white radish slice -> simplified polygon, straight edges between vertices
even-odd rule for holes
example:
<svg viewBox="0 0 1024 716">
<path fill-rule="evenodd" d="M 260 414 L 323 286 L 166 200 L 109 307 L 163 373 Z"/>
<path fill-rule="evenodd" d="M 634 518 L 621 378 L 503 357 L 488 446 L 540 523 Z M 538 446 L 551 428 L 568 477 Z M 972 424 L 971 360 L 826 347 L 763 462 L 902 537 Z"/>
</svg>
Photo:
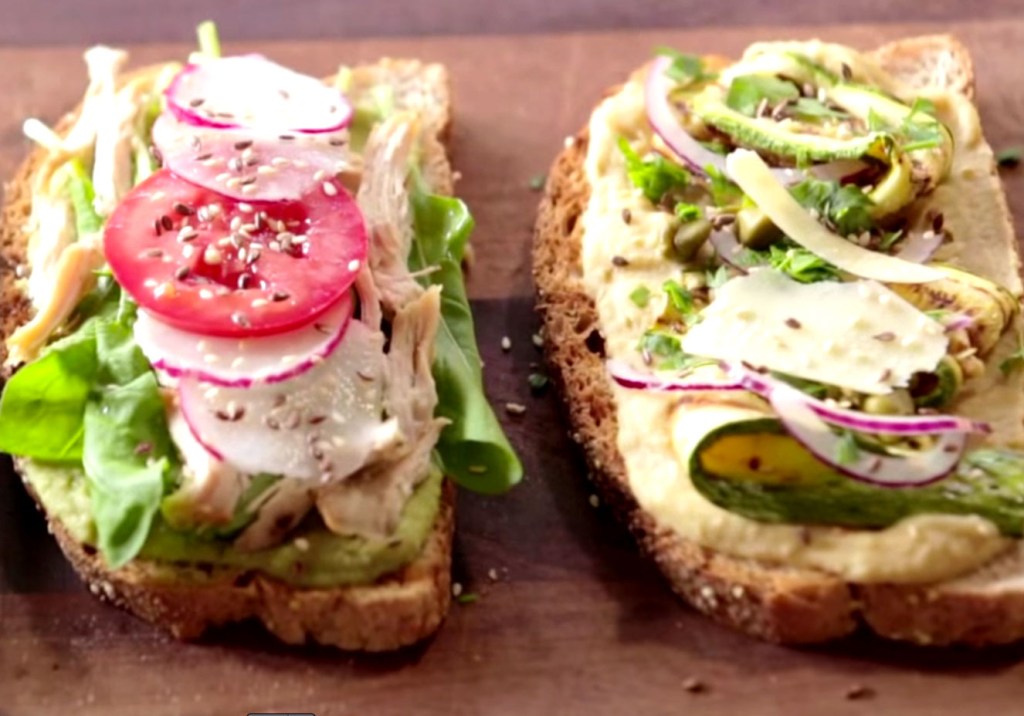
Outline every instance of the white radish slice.
<svg viewBox="0 0 1024 716">
<path fill-rule="evenodd" d="M 353 115 L 352 106 L 340 92 L 313 77 L 295 72 L 261 56 L 253 54 L 223 58 L 202 63 L 187 65 L 173 80 L 166 91 L 169 110 L 180 120 L 194 125 L 218 128 L 244 128 L 315 133 L 337 131 L 348 125 Z"/>
<path fill-rule="evenodd" d="M 154 122 L 152 140 L 161 157 L 164 166 L 180 177 L 192 183 L 242 201 L 297 200 L 318 184 L 339 175 L 359 172 L 359 164 L 348 149 L 347 131 L 317 134 L 280 134 L 273 132 L 233 129 L 214 129 L 179 121 L 169 114 L 163 114 Z"/>
<path fill-rule="evenodd" d="M 174 327 L 162 321 L 141 309 L 133 329 L 137 344 L 155 369 L 172 378 L 192 378 L 219 386 L 245 388 L 255 385 L 277 383 L 291 379 L 309 370 L 327 357 L 343 340 L 352 317 L 354 303 L 351 293 L 346 293 L 342 299 L 314 322 L 301 328 L 279 334 L 241 339 L 200 335 Z"/>
<path fill-rule="evenodd" d="M 250 388 L 219 388 L 194 379 L 183 379 L 178 386 L 181 409 L 197 440 L 238 470 L 247 474 L 268 473 L 303 479 L 328 481 L 345 478 L 363 466 L 371 455 L 401 439 L 396 420 L 383 418 L 384 369 L 383 335 L 353 319 L 341 344 L 323 361 L 307 372 L 286 382 Z"/>
</svg>

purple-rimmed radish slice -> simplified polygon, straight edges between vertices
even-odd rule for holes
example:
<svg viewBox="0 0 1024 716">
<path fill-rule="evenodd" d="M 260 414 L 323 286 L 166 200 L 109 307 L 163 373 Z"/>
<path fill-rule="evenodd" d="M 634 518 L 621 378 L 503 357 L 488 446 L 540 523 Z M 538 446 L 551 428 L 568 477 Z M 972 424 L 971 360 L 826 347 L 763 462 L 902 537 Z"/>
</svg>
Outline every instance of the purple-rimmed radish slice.
<svg viewBox="0 0 1024 716">
<path fill-rule="evenodd" d="M 395 419 L 384 419 L 385 360 L 382 334 L 353 319 L 342 342 L 327 358 L 305 373 L 285 382 L 245 389 L 216 387 L 195 379 L 183 379 L 178 386 L 181 409 L 195 437 L 236 469 L 247 474 L 268 473 L 308 480 L 342 479 L 362 467 L 371 455 L 401 439 Z"/>
<path fill-rule="evenodd" d="M 315 134 L 296 133 L 280 135 L 273 132 L 231 129 L 222 130 L 188 124 L 164 113 L 154 124 L 152 132 L 153 144 L 159 152 L 164 166 L 178 176 L 194 184 L 242 201 L 256 201 L 297 200 L 329 178 L 359 175 L 359 163 L 348 149 L 347 132 Z"/>
<path fill-rule="evenodd" d="M 939 434 L 931 448 L 916 451 L 908 451 L 897 456 L 883 455 L 861 449 L 849 460 L 840 460 L 842 438 L 834 433 L 822 419 L 817 416 L 800 391 L 788 386 L 778 386 L 772 392 L 770 402 L 787 431 L 812 454 L 844 475 L 865 482 L 884 487 L 918 487 L 932 483 L 948 475 L 958 464 L 966 445 L 966 434 L 961 432 Z"/>
<path fill-rule="evenodd" d="M 170 111 L 178 120 L 194 125 L 225 129 L 241 127 L 279 132 L 299 132 L 310 133 L 333 132 L 348 126 L 354 110 L 343 94 L 315 78 L 292 71 L 259 55 L 245 55 L 229 57 L 188 65 L 174 78 L 165 93 Z"/>
<path fill-rule="evenodd" d="M 247 388 L 254 385 L 279 383 L 306 372 L 330 355 L 343 340 L 352 317 L 354 305 L 353 296 L 349 292 L 335 305 L 309 325 L 280 334 L 260 337 L 234 338 L 201 335 L 180 329 L 163 322 L 141 309 L 134 327 L 135 340 L 154 368 L 173 378 L 193 378 L 218 386 Z"/>
</svg>

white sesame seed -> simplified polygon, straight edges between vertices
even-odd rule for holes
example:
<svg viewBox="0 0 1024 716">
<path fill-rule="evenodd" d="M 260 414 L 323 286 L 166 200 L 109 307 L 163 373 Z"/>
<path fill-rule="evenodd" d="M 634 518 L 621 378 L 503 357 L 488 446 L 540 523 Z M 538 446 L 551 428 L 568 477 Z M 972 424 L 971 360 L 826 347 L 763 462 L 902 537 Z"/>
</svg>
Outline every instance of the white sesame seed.
<svg viewBox="0 0 1024 716">
<path fill-rule="evenodd" d="M 588 501 L 591 507 L 595 508 L 599 507 L 600 503 L 599 497 L 595 494 L 591 494 L 588 499 Z"/>
<path fill-rule="evenodd" d="M 232 177 L 225 182 L 227 188 L 232 189 L 238 188 L 241 184 L 241 180 L 236 177 Z"/>
<path fill-rule="evenodd" d="M 206 300 L 212 299 L 214 295 L 213 292 L 208 289 L 200 289 L 199 294 L 200 298 Z"/>
<path fill-rule="evenodd" d="M 268 165 L 260 165 L 256 171 L 258 175 L 270 175 L 275 174 L 277 170 L 273 167 Z"/>
<path fill-rule="evenodd" d="M 208 364 L 212 364 L 219 361 L 219 357 L 215 354 L 206 354 L 203 358 L 204 362 Z"/>
<path fill-rule="evenodd" d="M 289 164 L 289 160 L 283 157 L 278 156 L 271 159 L 271 165 L 275 167 L 283 167 Z"/>
<path fill-rule="evenodd" d="M 177 240 L 180 242 L 186 242 L 198 237 L 198 232 L 195 227 L 186 225 L 180 229 L 177 235 Z"/>
<path fill-rule="evenodd" d="M 461 595 L 463 591 L 463 587 L 461 583 L 457 582 L 453 582 L 451 588 L 452 595 L 457 598 Z"/>
<path fill-rule="evenodd" d="M 501 346 L 502 350 L 506 352 L 510 350 L 512 346 L 511 339 L 507 336 L 503 336 L 501 340 Z"/>
<path fill-rule="evenodd" d="M 241 187 L 241 192 L 244 194 L 252 194 L 256 192 L 257 188 L 254 183 L 250 183 L 245 185 Z"/>
<path fill-rule="evenodd" d="M 352 259 L 348 264 L 348 270 L 351 272 L 355 272 L 359 270 L 360 266 L 360 261 L 357 259 Z"/>
<path fill-rule="evenodd" d="M 146 288 L 155 288 L 158 283 L 155 279 L 146 279 L 142 285 Z"/>
<path fill-rule="evenodd" d="M 189 259 L 194 255 L 195 249 L 193 245 L 189 244 L 184 246 L 182 250 L 182 254 L 184 258 Z"/>
<path fill-rule="evenodd" d="M 265 299 L 261 298 L 256 298 L 251 303 L 252 308 L 260 308 L 264 306 L 268 305 L 269 302 Z"/>
<path fill-rule="evenodd" d="M 321 169 L 314 173 L 314 181 L 323 182 L 327 178 L 328 174 L 325 170 Z"/>
<path fill-rule="evenodd" d="M 575 137 L 571 136 L 566 136 L 563 143 L 565 148 L 570 148 L 574 145 L 575 141 Z"/>
<path fill-rule="evenodd" d="M 204 251 L 203 256 L 203 260 L 208 264 L 213 265 L 217 265 L 221 263 L 223 259 L 223 256 L 220 250 L 214 245 L 208 245 Z"/>
<path fill-rule="evenodd" d="M 535 333 L 531 336 L 531 340 L 534 346 L 539 348 L 543 347 L 544 344 L 542 335 L 539 333 Z"/>
<path fill-rule="evenodd" d="M 337 188 L 330 182 L 324 182 L 322 186 L 323 192 L 328 196 L 332 197 L 337 195 Z"/>
<path fill-rule="evenodd" d="M 506 412 L 513 415 L 523 415 L 526 411 L 526 406 L 521 404 L 512 402 L 505 403 Z"/>
<path fill-rule="evenodd" d="M 488 569 L 488 578 L 492 581 L 498 581 L 499 577 L 497 570 L 494 568 Z"/>
<path fill-rule="evenodd" d="M 308 539 L 302 537 L 298 537 L 293 540 L 294 547 L 300 551 L 304 552 L 309 550 L 310 546 Z"/>
<path fill-rule="evenodd" d="M 238 210 L 243 213 L 254 213 L 254 207 L 250 204 L 244 202 L 240 202 L 237 206 Z"/>
<path fill-rule="evenodd" d="M 223 183 L 233 178 L 229 172 L 225 172 L 219 174 L 215 176 L 214 181 L 219 183 Z"/>
<path fill-rule="evenodd" d="M 244 356 L 238 356 L 233 360 L 231 364 L 231 368 L 236 369 L 240 367 L 244 364 L 245 360 Z"/>
</svg>

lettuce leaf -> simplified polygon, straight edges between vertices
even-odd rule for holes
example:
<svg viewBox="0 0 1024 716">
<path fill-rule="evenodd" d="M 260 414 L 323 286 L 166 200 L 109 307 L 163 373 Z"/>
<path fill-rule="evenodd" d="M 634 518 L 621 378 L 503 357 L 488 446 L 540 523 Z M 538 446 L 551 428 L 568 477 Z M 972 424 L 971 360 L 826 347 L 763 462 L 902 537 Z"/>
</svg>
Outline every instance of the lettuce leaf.
<svg viewBox="0 0 1024 716">
<path fill-rule="evenodd" d="M 474 222 L 466 206 L 461 200 L 428 194 L 421 186 L 413 189 L 411 198 L 414 220 L 414 240 L 409 259 L 410 270 L 416 271 L 431 267 L 436 269 L 420 279 L 426 284 L 436 284 L 442 287 L 441 323 L 436 340 L 433 370 L 439 397 L 438 413 L 452 421 L 443 431 L 437 449 L 445 471 L 464 487 L 487 494 L 504 492 L 522 479 L 522 465 L 508 441 L 484 391 L 481 367 L 471 312 L 462 276 L 461 263 Z"/>
<path fill-rule="evenodd" d="M 37 460 L 82 465 L 87 480 L 100 551 L 113 569 L 133 559 L 145 541 L 175 460 L 156 378 L 133 338 L 134 305 L 121 298 L 117 310 L 106 310 L 85 322 L 75 333 L 49 346 L 40 359 L 23 367 L 9 379 L 0 400 L 0 451 Z"/>
</svg>

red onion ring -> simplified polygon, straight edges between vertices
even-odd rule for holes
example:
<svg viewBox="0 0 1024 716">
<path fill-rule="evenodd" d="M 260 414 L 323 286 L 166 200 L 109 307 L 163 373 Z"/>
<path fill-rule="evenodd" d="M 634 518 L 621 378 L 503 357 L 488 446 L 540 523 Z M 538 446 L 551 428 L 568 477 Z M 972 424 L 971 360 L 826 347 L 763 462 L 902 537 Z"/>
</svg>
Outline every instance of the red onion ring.
<svg viewBox="0 0 1024 716">
<path fill-rule="evenodd" d="M 943 243 L 943 234 L 929 231 L 912 231 L 902 243 L 901 247 L 895 256 L 903 260 L 916 263 L 926 263 Z"/>
</svg>

